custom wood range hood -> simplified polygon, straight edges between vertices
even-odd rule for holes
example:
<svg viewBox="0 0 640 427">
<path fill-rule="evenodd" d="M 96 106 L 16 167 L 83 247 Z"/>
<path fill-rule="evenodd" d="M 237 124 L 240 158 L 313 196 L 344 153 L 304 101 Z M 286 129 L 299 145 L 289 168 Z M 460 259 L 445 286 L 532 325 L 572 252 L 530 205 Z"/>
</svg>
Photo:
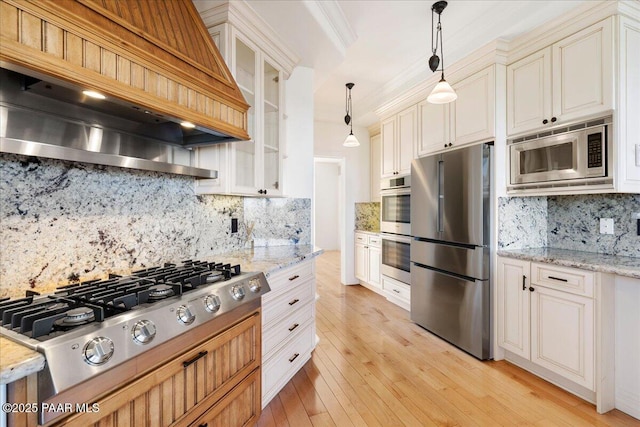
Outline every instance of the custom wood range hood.
<svg viewBox="0 0 640 427">
<path fill-rule="evenodd" d="M 248 139 L 247 126 L 247 104 L 191 0 L 0 0 L 0 64 L 3 68 L 0 85 L 2 89 L 0 117 L 9 123 L 0 135 L 1 151 L 71 160 L 176 173 L 210 178 L 216 176 L 215 171 L 198 170 L 183 159 L 194 158 L 189 150 L 194 146 Z M 106 100 L 99 101 L 82 94 L 87 89 L 106 95 Z M 60 127 L 66 128 L 60 141 L 42 140 L 54 137 Z M 31 146 L 25 147 L 25 135 L 41 135 L 40 139 L 29 139 Z M 60 122 L 46 129 L 38 124 L 54 120 Z M 13 80 L 19 89 L 6 89 Z M 69 147 L 69 135 L 73 135 L 75 146 Z M 25 132 L 25 124 L 36 127 Z M 96 135 L 103 140 L 96 145 Z"/>
</svg>

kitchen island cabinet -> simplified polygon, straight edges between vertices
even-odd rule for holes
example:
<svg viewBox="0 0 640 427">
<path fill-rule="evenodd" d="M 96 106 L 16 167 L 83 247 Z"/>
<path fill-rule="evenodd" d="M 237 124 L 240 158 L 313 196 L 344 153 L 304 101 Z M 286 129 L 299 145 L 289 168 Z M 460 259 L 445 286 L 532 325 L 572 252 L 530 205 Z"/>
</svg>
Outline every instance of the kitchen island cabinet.
<svg viewBox="0 0 640 427">
<path fill-rule="evenodd" d="M 315 279 L 315 260 L 308 260 L 299 264 L 283 269 L 268 277 L 269 285 L 272 291 L 262 297 L 263 317 L 263 361 L 262 382 L 262 408 L 266 407 L 269 403 L 310 358 L 316 344 L 315 307 L 316 294 Z"/>
</svg>

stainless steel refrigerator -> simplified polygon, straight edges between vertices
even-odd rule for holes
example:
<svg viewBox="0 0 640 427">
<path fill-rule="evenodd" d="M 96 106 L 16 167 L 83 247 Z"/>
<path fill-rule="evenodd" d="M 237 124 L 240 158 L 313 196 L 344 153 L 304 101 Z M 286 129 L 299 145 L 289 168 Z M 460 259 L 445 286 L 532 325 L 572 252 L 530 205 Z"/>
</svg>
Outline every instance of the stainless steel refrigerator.
<svg viewBox="0 0 640 427">
<path fill-rule="evenodd" d="M 411 219 L 412 235 L 410 251 L 411 265 L 411 320 L 481 360 L 492 358 L 491 339 L 490 251 L 492 207 L 491 181 L 492 155 L 493 147 L 491 142 L 414 160 L 411 173 Z"/>
</svg>

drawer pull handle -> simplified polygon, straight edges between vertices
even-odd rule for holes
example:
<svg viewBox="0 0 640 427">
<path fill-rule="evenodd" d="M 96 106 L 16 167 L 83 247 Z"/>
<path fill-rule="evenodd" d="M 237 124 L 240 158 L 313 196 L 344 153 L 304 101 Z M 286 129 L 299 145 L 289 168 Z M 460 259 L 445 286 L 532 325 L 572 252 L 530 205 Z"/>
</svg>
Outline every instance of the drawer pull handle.
<svg viewBox="0 0 640 427">
<path fill-rule="evenodd" d="M 399 294 L 401 292 L 399 290 L 395 289 L 393 289 L 393 293 L 394 292 Z"/>
<path fill-rule="evenodd" d="M 299 275 L 295 275 L 291 277 L 287 280 L 291 281 L 295 280 L 300 277 Z"/>
<path fill-rule="evenodd" d="M 300 301 L 297 298 L 292 301 L 288 303 L 291 307 L 292 306 Z"/>
<path fill-rule="evenodd" d="M 289 360 L 289 362 L 293 362 L 299 355 L 299 353 L 295 353 L 294 356 L 293 356 L 287 360 Z"/>
<path fill-rule="evenodd" d="M 526 277 L 524 274 L 522 277 L 522 289 L 523 291 L 526 290 Z"/>
<path fill-rule="evenodd" d="M 296 329 L 299 325 L 300 324 L 296 323 L 294 325 L 287 329 L 290 331 L 290 332 Z"/>
<path fill-rule="evenodd" d="M 556 277 L 552 276 L 548 276 L 548 278 L 554 280 L 564 282 L 568 282 L 568 280 L 566 279 Z"/>
<path fill-rule="evenodd" d="M 187 361 L 184 361 L 183 363 L 183 367 L 185 368 L 194 363 L 201 358 L 208 354 L 208 351 L 201 351 L 193 358 Z"/>
</svg>

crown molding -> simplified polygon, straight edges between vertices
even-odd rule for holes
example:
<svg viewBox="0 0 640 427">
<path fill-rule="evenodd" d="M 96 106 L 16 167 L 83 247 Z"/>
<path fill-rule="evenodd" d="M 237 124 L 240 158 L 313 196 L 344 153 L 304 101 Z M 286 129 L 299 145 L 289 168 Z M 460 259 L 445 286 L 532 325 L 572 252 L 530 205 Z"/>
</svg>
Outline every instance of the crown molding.
<svg viewBox="0 0 640 427">
<path fill-rule="evenodd" d="M 300 62 L 300 58 L 292 51 L 275 31 L 243 0 L 236 0 L 232 1 L 224 1 L 200 13 L 203 20 L 208 28 L 224 23 L 228 23 L 236 28 L 253 42 L 271 59 L 277 63 L 282 69 L 286 79 L 288 79 L 296 65 Z"/>
<path fill-rule="evenodd" d="M 350 25 L 342 9 L 336 0 L 310 0 L 302 2 L 304 5 L 343 57 L 348 47 L 356 41 L 357 35 Z"/>
<path fill-rule="evenodd" d="M 508 42 L 503 39 L 496 39 L 480 48 L 458 61 L 447 67 L 445 77 L 450 83 L 454 84 L 487 67 L 495 64 L 506 65 Z M 422 59 L 408 69 L 417 76 L 422 75 L 421 80 L 415 81 L 400 93 L 396 92 L 396 96 L 390 100 L 388 94 L 385 98 L 386 102 L 374 110 L 379 119 L 383 119 L 417 103 L 425 100 L 427 96 L 440 79 L 440 73 L 432 73 L 425 77 L 425 72 L 418 74 L 416 70 L 420 64 L 423 70 L 428 70 L 427 59 Z M 401 77 L 406 77 L 406 73 L 391 82 L 395 82 Z M 381 93 L 387 93 L 387 84 Z"/>
<path fill-rule="evenodd" d="M 543 24 L 521 36 L 514 39 L 509 43 L 508 63 L 513 63 L 536 51 L 544 48 L 588 26 L 596 23 L 613 15 L 624 14 L 639 19 L 640 15 L 640 3 L 636 0 L 631 1 L 625 0 L 599 0 L 597 1 L 588 1 L 554 19 Z"/>
</svg>

